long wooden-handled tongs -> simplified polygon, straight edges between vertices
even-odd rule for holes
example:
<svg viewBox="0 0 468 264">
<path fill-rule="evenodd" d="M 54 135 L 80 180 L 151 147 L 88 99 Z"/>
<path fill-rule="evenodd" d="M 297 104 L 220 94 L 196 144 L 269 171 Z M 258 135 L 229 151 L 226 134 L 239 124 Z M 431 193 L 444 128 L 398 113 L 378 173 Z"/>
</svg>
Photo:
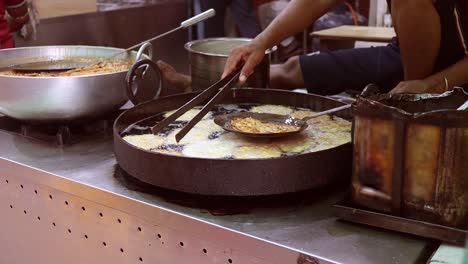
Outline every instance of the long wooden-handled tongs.
<svg viewBox="0 0 468 264">
<path fill-rule="evenodd" d="M 179 142 L 216 104 L 220 103 L 223 98 L 228 94 L 230 90 L 237 82 L 239 78 L 241 67 L 238 68 L 238 69 L 219 81 L 208 88 L 185 104 L 179 108 L 171 115 L 166 118 L 160 122 L 151 129 L 153 134 L 157 134 L 174 121 L 188 111 L 194 107 L 210 99 L 208 103 L 204 105 L 200 112 L 181 129 L 175 136 L 176 141 Z"/>
</svg>

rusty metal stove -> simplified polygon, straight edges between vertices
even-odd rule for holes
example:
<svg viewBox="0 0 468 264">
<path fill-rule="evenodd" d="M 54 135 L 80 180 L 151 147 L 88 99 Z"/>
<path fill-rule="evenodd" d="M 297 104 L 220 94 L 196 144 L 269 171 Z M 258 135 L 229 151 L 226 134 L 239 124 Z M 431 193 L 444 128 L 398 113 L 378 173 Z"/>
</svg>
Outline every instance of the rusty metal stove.
<svg viewBox="0 0 468 264">
<path fill-rule="evenodd" d="M 468 98 L 468 94 L 460 88 L 441 95 L 376 95 L 358 100 L 355 109 L 354 132 L 354 153 L 351 203 L 342 204 L 337 207 L 339 216 L 345 219 L 450 242 L 455 243 L 463 243 L 468 235 L 468 180 L 467 176 L 468 140 L 468 111 L 457 110 Z"/>
</svg>

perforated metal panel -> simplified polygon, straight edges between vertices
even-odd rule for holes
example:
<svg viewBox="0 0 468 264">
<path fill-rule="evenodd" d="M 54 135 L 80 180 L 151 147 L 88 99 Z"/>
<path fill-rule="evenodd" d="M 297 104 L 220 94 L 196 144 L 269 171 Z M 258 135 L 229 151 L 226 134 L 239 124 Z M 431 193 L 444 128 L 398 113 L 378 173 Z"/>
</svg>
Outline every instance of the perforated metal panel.
<svg viewBox="0 0 468 264">
<path fill-rule="evenodd" d="M 306 256 L 296 251 L 273 244 L 163 209 L 74 182 L 66 179 L 5 160 L 0 160 L 0 263 L 139 263 L 329 263 L 314 257 Z"/>
</svg>

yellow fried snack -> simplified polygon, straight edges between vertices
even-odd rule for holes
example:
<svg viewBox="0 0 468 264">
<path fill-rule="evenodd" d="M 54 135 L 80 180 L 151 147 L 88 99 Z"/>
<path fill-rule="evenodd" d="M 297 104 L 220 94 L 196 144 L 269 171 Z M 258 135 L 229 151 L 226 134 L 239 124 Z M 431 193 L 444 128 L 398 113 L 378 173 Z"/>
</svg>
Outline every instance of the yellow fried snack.
<svg viewBox="0 0 468 264">
<path fill-rule="evenodd" d="M 217 159 L 228 158 L 232 156 L 233 150 L 236 148 L 237 144 L 218 140 L 206 140 L 185 146 L 182 152 L 185 156 L 191 157 L 206 158 Z"/>
<path fill-rule="evenodd" d="M 180 152 L 174 150 L 158 149 L 153 149 L 150 151 L 162 154 L 165 154 L 178 156 L 182 156 L 184 155 Z"/>
<path fill-rule="evenodd" d="M 133 145 L 143 149 L 148 150 L 153 149 L 158 147 L 164 143 L 164 138 L 161 137 L 157 135 L 149 134 L 144 134 L 142 135 L 133 135 L 125 136 L 123 139 L 127 142 Z"/>
<path fill-rule="evenodd" d="M 193 119 L 200 111 L 200 109 L 195 108 L 188 111 L 178 118 L 177 117 L 176 121 L 189 121 Z M 164 117 L 167 117 L 173 114 L 177 110 L 172 110 L 174 111 L 169 111 L 164 114 Z M 203 117 L 203 119 L 209 119 L 211 116 L 211 112 L 208 113 L 208 114 Z"/>
<path fill-rule="evenodd" d="M 181 128 L 173 128 L 168 134 L 152 135 L 137 135 L 123 137 L 127 142 L 140 148 L 164 154 L 177 155 L 188 157 L 218 159 L 263 159 L 302 154 L 321 151 L 351 142 L 351 122 L 335 116 L 324 116 L 311 120 L 307 129 L 289 137 L 271 138 L 248 137 L 235 133 L 226 132 L 212 121 L 216 113 L 210 112 L 186 135 L 178 145 L 175 140 L 175 136 Z M 283 106 L 266 105 L 257 107 L 257 110 L 268 111 L 274 114 L 289 114 L 297 118 L 301 118 L 311 115 L 314 111 L 302 110 L 296 111 L 292 108 Z M 258 123 L 260 120 L 243 119 L 237 125 L 246 126 L 239 129 L 251 129 L 256 132 L 272 132 L 270 123 Z M 198 113 L 199 109 L 195 108 L 188 112 L 182 119 L 189 120 Z M 275 132 L 283 128 L 274 127 Z M 232 125 L 236 126 L 236 122 Z"/>
<path fill-rule="evenodd" d="M 280 149 L 278 147 L 271 145 L 252 145 L 248 146 L 241 146 L 235 149 L 233 153 L 234 158 L 239 159 L 262 159 L 280 157 L 282 153 Z"/>
<path fill-rule="evenodd" d="M 300 111 L 296 111 L 291 114 L 290 115 L 295 118 L 300 119 L 305 118 L 303 117 L 307 117 L 315 113 L 317 113 L 312 111 L 298 110 Z"/>
<path fill-rule="evenodd" d="M 185 137 L 178 143 L 176 142 L 175 135 L 182 129 L 176 129 L 171 132 L 167 137 L 165 143 L 168 144 L 191 144 L 206 140 L 208 140 L 208 138 L 211 133 L 210 131 L 202 129 L 198 129 L 194 128 L 193 129 L 189 131 Z"/>
<path fill-rule="evenodd" d="M 35 72 L 27 73 L 29 72 L 6 71 L 0 72 L 0 75 L 15 76 L 40 77 L 50 77 L 77 76 L 98 74 L 125 71 L 129 69 L 133 61 L 120 59 L 105 60 L 99 61 L 95 59 L 94 60 L 88 59 L 76 59 L 76 62 L 82 62 L 89 63 L 89 66 L 74 69 L 66 71 L 57 71 Z"/>
<path fill-rule="evenodd" d="M 289 107 L 280 105 L 259 105 L 261 106 L 256 106 L 252 107 L 250 111 L 252 112 L 261 113 L 266 113 L 284 115 L 288 115 L 292 113 L 293 111 L 293 109 Z"/>
<path fill-rule="evenodd" d="M 293 132 L 300 130 L 300 127 L 291 125 L 277 123 L 271 122 L 264 122 L 254 118 L 250 117 L 241 117 L 237 118 L 233 118 L 231 121 L 231 127 L 236 130 L 242 132 L 258 134 L 278 133 L 282 133 Z"/>
<path fill-rule="evenodd" d="M 219 126 L 211 119 L 203 119 L 194 126 L 194 129 L 199 129 L 209 131 L 210 133 L 223 131 L 223 128 Z"/>
<path fill-rule="evenodd" d="M 282 152 L 289 153 L 300 153 L 305 151 L 317 143 L 315 141 L 307 137 L 307 135 L 299 135 L 297 136 L 284 138 L 275 140 L 272 144 L 280 148 Z"/>
</svg>

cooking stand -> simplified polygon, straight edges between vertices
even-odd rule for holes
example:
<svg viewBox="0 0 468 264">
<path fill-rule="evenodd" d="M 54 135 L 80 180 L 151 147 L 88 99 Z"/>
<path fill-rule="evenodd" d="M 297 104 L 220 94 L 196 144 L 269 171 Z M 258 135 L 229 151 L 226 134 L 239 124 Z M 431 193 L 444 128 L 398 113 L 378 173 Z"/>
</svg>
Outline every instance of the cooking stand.
<svg viewBox="0 0 468 264">
<path fill-rule="evenodd" d="M 221 213 L 198 206 L 188 206 L 158 194 L 161 190 L 148 190 L 120 175 L 112 149 L 112 134 L 106 133 L 85 137 L 78 143 L 59 147 L 4 131 L 0 131 L 0 208 L 2 223 L 0 230 L 1 263 L 235 263 L 406 263 L 425 262 L 438 244 L 430 240 L 364 226 L 337 221 L 333 215 L 331 206 L 343 198 L 344 188 L 332 188 L 304 193 L 303 199 L 295 200 L 291 203 L 275 202 L 289 199 L 287 195 L 269 204 L 262 201 L 269 198 L 249 200 L 242 210 Z"/>
<path fill-rule="evenodd" d="M 443 241 L 461 246 L 463 246 L 468 239 L 468 230 L 466 230 L 435 224 L 428 222 L 396 216 L 359 207 L 349 202 L 350 198 L 349 198 L 333 206 L 337 216 L 341 219 L 356 223 L 359 223 L 382 228 L 420 236 Z"/>
</svg>

